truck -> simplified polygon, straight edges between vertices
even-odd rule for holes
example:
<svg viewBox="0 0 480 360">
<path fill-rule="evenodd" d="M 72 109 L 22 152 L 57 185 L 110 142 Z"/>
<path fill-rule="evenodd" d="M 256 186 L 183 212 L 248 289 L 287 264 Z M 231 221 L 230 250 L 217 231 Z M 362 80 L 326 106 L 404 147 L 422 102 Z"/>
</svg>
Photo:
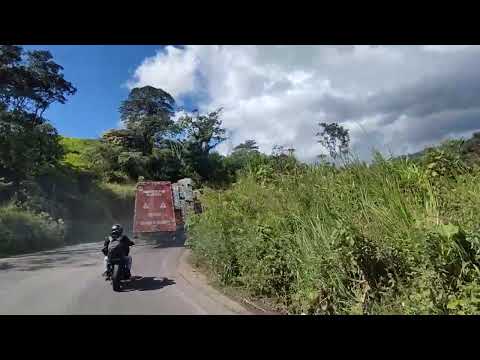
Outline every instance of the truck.
<svg viewBox="0 0 480 360">
<path fill-rule="evenodd" d="M 135 235 L 142 233 L 169 232 L 176 232 L 176 224 L 175 215 L 171 182 L 165 181 L 143 181 L 136 184 L 135 205 L 133 231 Z"/>
<path fill-rule="evenodd" d="M 133 233 L 135 237 L 140 233 L 175 232 L 177 225 L 182 224 L 190 212 L 198 212 L 198 201 L 196 201 L 196 193 L 193 189 L 193 183 L 192 179 L 184 178 L 175 183 L 167 181 L 142 181 L 137 183 L 135 199 L 135 207 Z"/>
</svg>

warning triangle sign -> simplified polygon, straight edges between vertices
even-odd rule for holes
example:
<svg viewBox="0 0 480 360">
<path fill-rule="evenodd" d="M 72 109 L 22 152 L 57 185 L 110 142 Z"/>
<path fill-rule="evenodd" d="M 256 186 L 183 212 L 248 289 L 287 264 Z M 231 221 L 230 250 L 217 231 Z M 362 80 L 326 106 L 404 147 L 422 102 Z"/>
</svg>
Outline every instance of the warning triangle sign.
<svg viewBox="0 0 480 360">
<path fill-rule="evenodd" d="M 149 206 L 147 202 L 145 202 L 143 206 L 143 209 L 149 209 Z"/>
<path fill-rule="evenodd" d="M 166 208 L 166 205 L 163 201 L 160 205 L 161 210 L 162 209 Z"/>
</svg>

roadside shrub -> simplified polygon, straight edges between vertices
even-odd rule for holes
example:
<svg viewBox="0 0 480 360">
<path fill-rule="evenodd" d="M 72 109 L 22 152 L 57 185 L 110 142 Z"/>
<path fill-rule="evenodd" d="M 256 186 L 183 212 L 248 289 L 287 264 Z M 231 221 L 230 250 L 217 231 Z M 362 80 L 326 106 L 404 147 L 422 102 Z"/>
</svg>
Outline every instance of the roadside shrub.
<svg viewBox="0 0 480 360">
<path fill-rule="evenodd" d="M 65 229 L 64 224 L 62 219 L 55 220 L 45 213 L 39 214 L 24 210 L 12 205 L 0 207 L 0 255 L 7 255 L 42 250 L 59 246 L 64 245 Z"/>
</svg>

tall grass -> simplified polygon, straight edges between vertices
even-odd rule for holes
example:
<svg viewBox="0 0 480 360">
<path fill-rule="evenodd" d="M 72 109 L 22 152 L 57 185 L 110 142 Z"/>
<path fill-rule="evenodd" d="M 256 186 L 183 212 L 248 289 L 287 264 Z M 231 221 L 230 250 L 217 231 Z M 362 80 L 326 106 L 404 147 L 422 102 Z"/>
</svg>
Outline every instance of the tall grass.
<svg viewBox="0 0 480 360">
<path fill-rule="evenodd" d="M 479 263 L 480 255 L 477 208 L 480 200 L 480 174 L 477 170 L 456 174 L 451 177 L 432 177 L 428 167 L 406 160 L 387 160 L 378 155 L 371 166 L 353 160 L 341 169 L 326 165 L 307 166 L 280 173 L 266 167 L 254 168 L 242 176 L 232 188 L 224 192 L 206 191 L 203 197 L 204 213 L 191 219 L 188 225 L 189 240 L 196 258 L 208 265 L 223 284 L 242 287 L 255 296 L 275 299 L 278 306 L 290 312 L 359 314 L 374 313 L 477 313 L 480 309 Z"/>
</svg>

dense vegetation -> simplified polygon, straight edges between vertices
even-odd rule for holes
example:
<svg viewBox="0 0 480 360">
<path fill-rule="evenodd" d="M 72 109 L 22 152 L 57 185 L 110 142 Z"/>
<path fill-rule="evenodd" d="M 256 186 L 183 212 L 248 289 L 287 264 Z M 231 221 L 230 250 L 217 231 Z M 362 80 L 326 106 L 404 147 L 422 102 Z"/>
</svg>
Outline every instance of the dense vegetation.
<svg viewBox="0 0 480 360">
<path fill-rule="evenodd" d="M 65 156 L 62 160 L 62 164 L 75 168 L 79 170 L 88 171 L 90 167 L 91 162 L 88 158 L 88 154 L 99 144 L 99 139 L 84 139 L 60 137 L 60 143 L 63 147 L 65 152 Z"/>
<path fill-rule="evenodd" d="M 19 46 L 0 46 L 0 256 L 49 248 L 67 243 L 100 240 L 107 225 L 131 215 L 133 195 L 133 186 L 126 184 L 122 186 L 98 182 L 99 176 L 89 170 L 90 164 L 83 154 L 98 141 L 80 140 L 60 138 L 55 128 L 42 115 L 53 102 L 63 103 L 77 91 L 72 84 L 64 79 L 61 66 L 55 63 L 50 53 L 45 51 L 26 52 Z"/>
<path fill-rule="evenodd" d="M 190 219 L 188 230 L 192 247 L 197 261 L 207 265 L 222 284 L 241 289 L 254 297 L 273 300 L 278 308 L 293 313 L 330 314 L 471 314 L 480 312 L 480 227 L 477 210 L 480 199 L 480 171 L 477 165 L 480 153 L 480 133 L 467 141 L 450 141 L 436 148 L 428 149 L 413 160 L 407 158 L 385 159 L 378 154 L 370 165 L 347 159 L 341 167 L 325 163 L 311 166 L 294 164 L 290 167 L 278 168 L 271 160 L 254 161 L 233 186 L 225 191 L 205 191 L 203 198 L 204 213 Z"/>
</svg>

